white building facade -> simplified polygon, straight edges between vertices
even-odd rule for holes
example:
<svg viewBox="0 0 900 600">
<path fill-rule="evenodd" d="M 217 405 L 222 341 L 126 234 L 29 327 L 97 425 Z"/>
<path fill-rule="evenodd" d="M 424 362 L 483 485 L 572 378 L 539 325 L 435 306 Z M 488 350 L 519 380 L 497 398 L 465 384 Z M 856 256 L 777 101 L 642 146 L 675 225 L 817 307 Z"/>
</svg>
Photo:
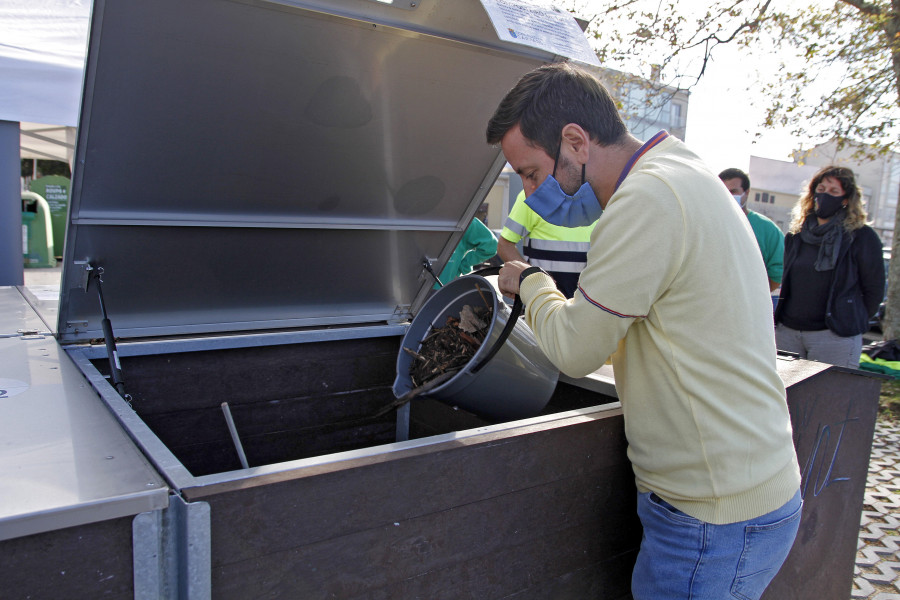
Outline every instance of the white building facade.
<svg viewBox="0 0 900 600">
<path fill-rule="evenodd" d="M 751 210 L 766 216 L 776 223 L 783 232 L 787 232 L 791 221 L 791 213 L 806 184 L 819 169 L 818 167 L 790 162 L 751 156 L 749 166 L 750 187 L 747 206 Z"/>
<path fill-rule="evenodd" d="M 788 230 L 791 219 L 791 211 L 810 180 L 823 166 L 838 165 L 852 169 L 862 193 L 862 198 L 871 224 L 881 238 L 885 248 L 891 248 L 898 200 L 900 193 L 900 154 L 893 153 L 873 159 L 853 159 L 854 149 L 837 150 L 835 142 L 829 142 L 802 153 L 794 153 L 794 162 L 782 161 L 751 156 L 749 172 L 751 183 L 748 204 L 749 208 L 770 218 L 784 231 Z"/>
</svg>

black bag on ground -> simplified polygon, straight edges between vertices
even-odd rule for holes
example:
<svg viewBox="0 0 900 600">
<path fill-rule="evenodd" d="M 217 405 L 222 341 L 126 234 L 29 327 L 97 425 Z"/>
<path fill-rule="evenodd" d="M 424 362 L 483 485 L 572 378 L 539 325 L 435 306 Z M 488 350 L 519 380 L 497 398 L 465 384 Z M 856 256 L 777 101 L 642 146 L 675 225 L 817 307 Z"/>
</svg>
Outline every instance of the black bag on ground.
<svg viewBox="0 0 900 600">
<path fill-rule="evenodd" d="M 888 361 L 896 361 L 900 360 L 900 344 L 895 340 L 886 340 L 884 341 L 878 341 L 867 344 L 862 347 L 862 352 L 866 354 L 873 359 L 879 358 Z"/>
</svg>

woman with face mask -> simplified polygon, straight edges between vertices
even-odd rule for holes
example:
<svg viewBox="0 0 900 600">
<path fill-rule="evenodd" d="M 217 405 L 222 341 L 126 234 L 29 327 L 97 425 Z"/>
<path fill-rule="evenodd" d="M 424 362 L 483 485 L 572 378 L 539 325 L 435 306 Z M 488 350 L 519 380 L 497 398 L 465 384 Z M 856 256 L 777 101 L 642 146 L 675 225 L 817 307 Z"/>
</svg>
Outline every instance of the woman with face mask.
<svg viewBox="0 0 900 600">
<path fill-rule="evenodd" d="M 777 346 L 779 350 L 797 353 L 802 358 L 858 369 L 862 343 L 862 334 L 869 329 L 869 318 L 875 314 L 884 295 L 885 283 L 881 241 L 875 231 L 866 224 L 866 214 L 853 172 L 845 167 L 829 166 L 822 169 L 812 178 L 805 193 L 794 208 L 791 226 L 785 238 L 784 269 L 780 299 L 775 312 Z"/>
</svg>

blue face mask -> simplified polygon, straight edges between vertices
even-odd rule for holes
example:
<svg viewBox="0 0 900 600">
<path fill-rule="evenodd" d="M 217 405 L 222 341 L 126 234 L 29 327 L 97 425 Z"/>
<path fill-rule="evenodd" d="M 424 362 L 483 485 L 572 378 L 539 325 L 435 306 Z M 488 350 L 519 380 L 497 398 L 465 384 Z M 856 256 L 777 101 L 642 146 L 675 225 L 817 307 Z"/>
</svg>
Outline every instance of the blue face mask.
<svg viewBox="0 0 900 600">
<path fill-rule="evenodd" d="M 591 225 L 601 216 L 603 209 L 589 183 L 585 181 L 585 165 L 582 166 L 582 185 L 573 195 L 569 195 L 564 192 L 555 177 L 555 173 L 559 157 L 559 150 L 554 165 L 554 170 L 536 190 L 525 199 L 525 203 L 548 223 L 569 228 Z"/>
</svg>

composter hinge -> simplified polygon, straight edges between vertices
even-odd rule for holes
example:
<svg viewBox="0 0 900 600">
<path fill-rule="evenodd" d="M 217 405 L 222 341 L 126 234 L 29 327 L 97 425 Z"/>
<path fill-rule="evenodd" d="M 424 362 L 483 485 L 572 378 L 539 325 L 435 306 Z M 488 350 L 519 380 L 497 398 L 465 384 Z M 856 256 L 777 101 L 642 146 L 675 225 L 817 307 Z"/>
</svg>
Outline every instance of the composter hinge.
<svg viewBox="0 0 900 600">
<path fill-rule="evenodd" d="M 76 272 L 77 277 L 73 289 L 79 289 L 86 292 L 90 282 L 91 275 L 94 269 L 90 262 L 86 260 L 82 261 L 74 261 L 74 266 L 79 269 Z"/>
<path fill-rule="evenodd" d="M 411 311 L 411 307 L 408 303 L 404 305 L 397 305 L 394 309 L 393 313 L 389 319 L 389 323 L 392 324 L 404 323 L 410 320 L 412 316 Z"/>
<path fill-rule="evenodd" d="M 35 340 L 42 339 L 46 336 L 53 335 L 48 331 L 43 331 L 35 329 L 18 329 L 17 332 L 20 338 L 26 340 Z"/>
<path fill-rule="evenodd" d="M 0 333 L 0 338 L 18 338 L 24 340 L 40 340 L 52 335 L 52 333 L 48 331 L 43 331 L 36 329 L 17 329 L 16 333 Z"/>
</svg>

